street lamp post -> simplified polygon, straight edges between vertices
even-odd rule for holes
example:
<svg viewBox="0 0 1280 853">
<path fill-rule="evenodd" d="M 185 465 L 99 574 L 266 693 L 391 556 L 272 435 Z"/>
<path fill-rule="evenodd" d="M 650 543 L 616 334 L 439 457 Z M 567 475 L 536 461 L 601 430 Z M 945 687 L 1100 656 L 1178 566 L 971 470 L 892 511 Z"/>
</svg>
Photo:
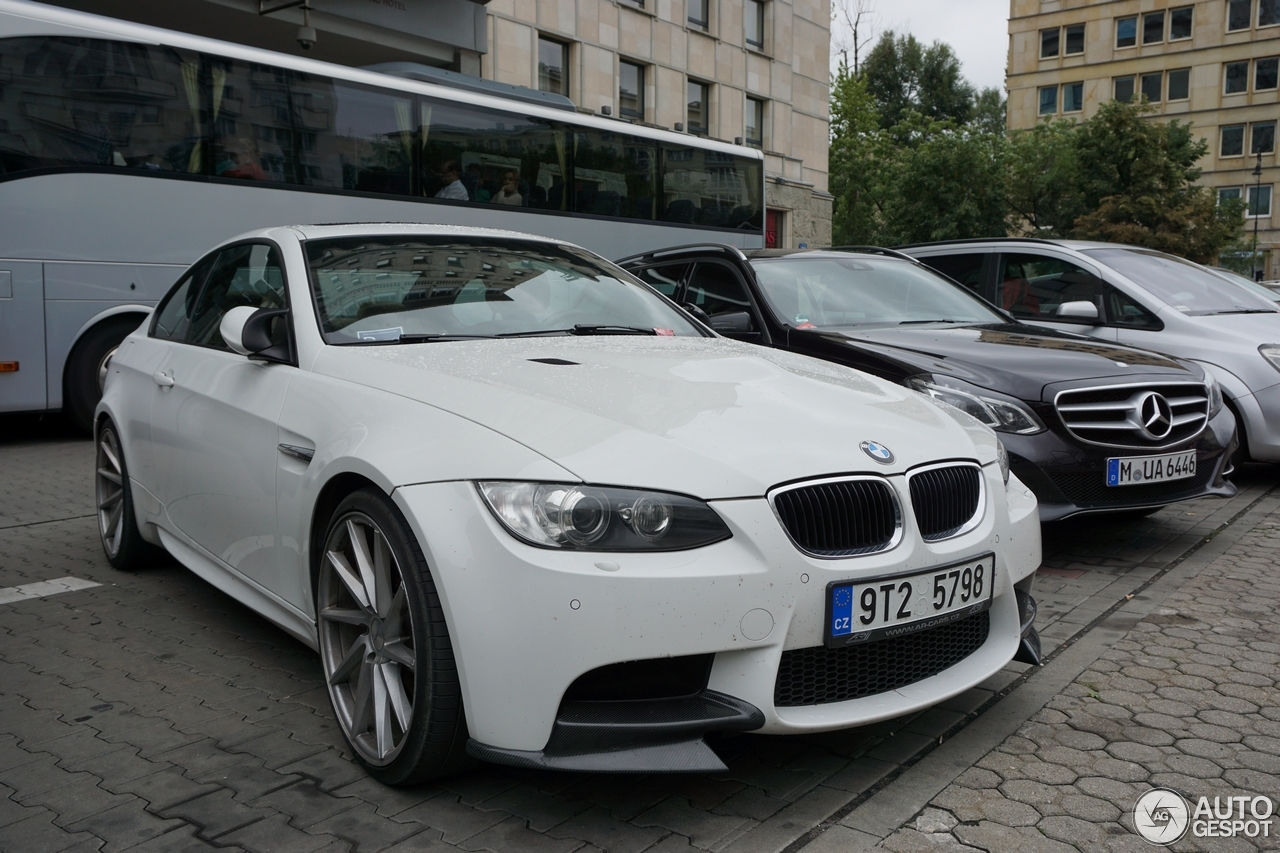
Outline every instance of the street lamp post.
<svg viewBox="0 0 1280 853">
<path fill-rule="evenodd" d="M 1260 204 L 1261 200 L 1260 189 L 1262 170 L 1262 154 L 1260 151 L 1257 155 L 1257 163 L 1252 173 L 1255 178 L 1255 194 L 1253 198 L 1254 233 L 1251 257 L 1252 263 L 1252 276 L 1255 281 L 1260 279 L 1258 268 L 1258 233 L 1260 218 Z"/>
</svg>

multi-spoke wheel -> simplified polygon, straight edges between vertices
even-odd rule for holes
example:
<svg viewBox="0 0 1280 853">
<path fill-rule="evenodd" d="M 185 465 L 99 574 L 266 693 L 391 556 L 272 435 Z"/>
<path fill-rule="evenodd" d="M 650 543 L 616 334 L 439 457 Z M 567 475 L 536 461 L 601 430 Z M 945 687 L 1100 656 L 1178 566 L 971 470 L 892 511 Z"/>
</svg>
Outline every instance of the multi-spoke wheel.
<svg viewBox="0 0 1280 853">
<path fill-rule="evenodd" d="M 338 721 L 358 760 L 377 778 L 389 784 L 411 784 L 446 775 L 463 766 L 466 734 L 460 706 L 457 674 L 434 583 L 411 533 L 396 507 L 380 494 L 367 489 L 349 496 L 334 512 L 319 559 L 317 609 L 320 651 L 329 693 Z"/>
<path fill-rule="evenodd" d="M 133 569 L 160 556 L 160 550 L 144 540 L 138 530 L 124 455 L 116 429 L 112 423 L 106 421 L 97 433 L 95 492 L 100 539 L 109 562 L 118 569 Z"/>
</svg>

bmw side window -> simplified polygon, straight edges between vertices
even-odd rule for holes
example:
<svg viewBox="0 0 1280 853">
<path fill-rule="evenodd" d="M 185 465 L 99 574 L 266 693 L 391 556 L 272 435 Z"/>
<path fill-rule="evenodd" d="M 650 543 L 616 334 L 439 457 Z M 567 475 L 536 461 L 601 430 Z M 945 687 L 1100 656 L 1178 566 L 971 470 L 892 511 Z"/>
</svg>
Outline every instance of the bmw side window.
<svg viewBox="0 0 1280 853">
<path fill-rule="evenodd" d="M 219 330 L 222 319 L 230 309 L 242 306 L 257 308 L 286 308 L 284 279 L 277 251 L 270 245 L 256 243 L 233 246 L 220 253 L 195 304 L 188 330 L 184 338 L 186 343 L 230 351 Z"/>
<path fill-rule="evenodd" d="M 150 333 L 151 337 L 163 340 L 171 340 L 182 341 L 189 329 L 196 298 L 214 259 L 205 259 L 192 268 L 175 285 L 164 298 L 157 309 Z"/>
<path fill-rule="evenodd" d="M 719 314 L 745 311 L 753 314 L 750 299 L 744 286 L 733 272 L 726 266 L 714 263 L 700 263 L 696 267 L 687 287 L 685 301 L 694 304 L 711 316 Z"/>
<path fill-rule="evenodd" d="M 1092 273 L 1070 262 L 1053 257 L 1030 254 L 1006 254 L 1001 257 L 996 296 L 998 305 L 1018 318 L 1032 320 L 1053 320 L 1091 324 L 1098 322 L 1081 318 L 1057 316 L 1060 306 L 1071 302 L 1089 302 L 1098 307 L 1100 316 L 1103 307 L 1098 300 L 1104 283 Z"/>
<path fill-rule="evenodd" d="M 689 269 L 689 263 L 678 263 L 653 266 L 634 272 L 640 279 L 668 298 L 678 302 L 678 292 Z"/>
</svg>

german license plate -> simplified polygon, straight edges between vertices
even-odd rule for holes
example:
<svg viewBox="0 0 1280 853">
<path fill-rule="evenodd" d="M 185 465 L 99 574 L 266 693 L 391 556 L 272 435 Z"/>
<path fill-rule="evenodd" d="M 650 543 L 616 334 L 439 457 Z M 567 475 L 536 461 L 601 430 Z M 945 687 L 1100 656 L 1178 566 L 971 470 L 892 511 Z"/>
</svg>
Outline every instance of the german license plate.
<svg viewBox="0 0 1280 853">
<path fill-rule="evenodd" d="M 828 584 L 826 646 L 835 648 L 887 637 L 900 636 L 955 621 L 980 612 L 991 606 L 994 584 L 994 555 L 989 553 L 962 562 L 918 572 L 858 581 L 836 581 Z"/>
<path fill-rule="evenodd" d="M 1178 453 L 1143 457 L 1115 457 L 1107 459 L 1106 485 L 1112 487 L 1190 478 L 1195 475 L 1197 462 L 1196 452 L 1192 450 Z"/>
</svg>

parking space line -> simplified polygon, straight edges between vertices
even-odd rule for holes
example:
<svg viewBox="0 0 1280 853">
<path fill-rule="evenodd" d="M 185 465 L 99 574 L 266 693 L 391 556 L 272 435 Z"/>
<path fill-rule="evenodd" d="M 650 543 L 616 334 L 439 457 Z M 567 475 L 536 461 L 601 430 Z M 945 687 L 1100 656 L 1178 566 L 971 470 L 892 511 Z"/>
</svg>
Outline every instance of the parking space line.
<svg viewBox="0 0 1280 853">
<path fill-rule="evenodd" d="M 38 598 L 56 594 L 99 586 L 99 583 L 83 579 L 68 576 L 60 578 L 5 588 L 0 588 L 0 605 L 33 598 Z"/>
</svg>

